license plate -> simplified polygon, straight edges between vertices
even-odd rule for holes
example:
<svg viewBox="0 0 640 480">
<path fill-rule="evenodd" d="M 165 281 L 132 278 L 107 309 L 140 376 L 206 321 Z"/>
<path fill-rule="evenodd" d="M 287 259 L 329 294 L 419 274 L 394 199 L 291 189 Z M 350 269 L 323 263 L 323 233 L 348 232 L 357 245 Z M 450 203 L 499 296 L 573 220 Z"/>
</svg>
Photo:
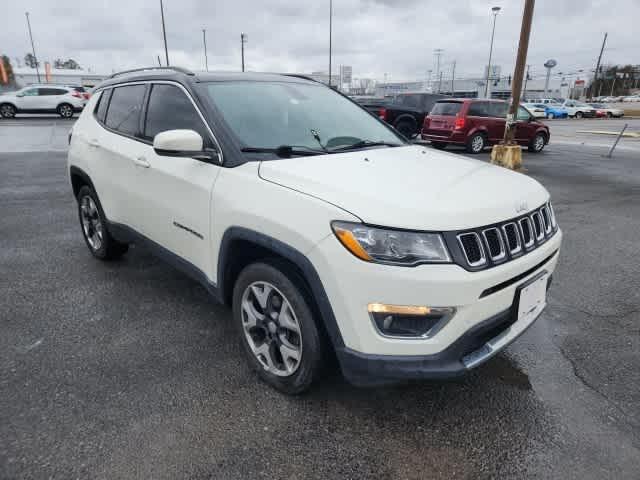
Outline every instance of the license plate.
<svg viewBox="0 0 640 480">
<path fill-rule="evenodd" d="M 533 321 L 540 313 L 546 305 L 546 290 L 548 278 L 548 274 L 546 273 L 541 275 L 527 285 L 521 288 L 518 305 L 518 321 L 523 320 L 527 322 Z"/>
</svg>

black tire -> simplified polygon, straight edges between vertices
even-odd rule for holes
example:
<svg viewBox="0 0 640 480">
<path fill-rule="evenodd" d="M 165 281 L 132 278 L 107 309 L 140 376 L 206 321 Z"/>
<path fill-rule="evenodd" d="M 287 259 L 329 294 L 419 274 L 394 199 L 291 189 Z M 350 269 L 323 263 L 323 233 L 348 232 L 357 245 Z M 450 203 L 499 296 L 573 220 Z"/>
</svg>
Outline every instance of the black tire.
<svg viewBox="0 0 640 480">
<path fill-rule="evenodd" d="M 413 138 L 417 133 L 417 129 L 415 123 L 408 120 L 400 120 L 395 126 L 396 130 L 408 139 Z"/>
<path fill-rule="evenodd" d="M 553 112 L 549 112 L 546 116 L 547 119 L 554 119 L 555 117 L 554 113 Z"/>
<path fill-rule="evenodd" d="M 486 145 L 486 139 L 483 133 L 478 132 L 473 135 L 467 140 L 466 147 L 467 152 L 474 154 L 478 154 L 482 152 Z"/>
<path fill-rule="evenodd" d="M 432 141 L 431 144 L 433 147 L 439 150 L 443 150 L 447 147 L 447 143 L 445 142 L 436 142 Z"/>
<path fill-rule="evenodd" d="M 575 113 L 574 118 L 578 119 L 582 119 L 583 117 L 583 113 L 579 111 Z"/>
<path fill-rule="evenodd" d="M 68 103 L 61 103 L 57 108 L 57 113 L 63 118 L 72 118 L 74 114 L 74 109 L 72 105 Z"/>
<path fill-rule="evenodd" d="M 305 285 L 303 281 L 288 264 L 253 263 L 244 268 L 238 277 L 233 289 L 233 320 L 238 332 L 249 365 L 265 383 L 286 394 L 293 395 L 305 392 L 321 374 L 323 362 L 327 359 L 326 348 L 304 291 L 298 285 Z M 287 376 L 280 376 L 270 371 L 258 358 L 254 353 L 247 337 L 244 326 L 247 316 L 242 307 L 242 302 L 245 291 L 249 291 L 251 285 L 263 282 L 275 287 L 270 295 L 282 295 L 290 305 L 296 318 L 300 333 L 298 340 L 300 348 L 300 357 L 294 372 Z M 272 342 L 277 350 L 277 336 L 274 331 L 274 338 L 264 342 Z M 264 318 L 278 319 L 265 313 Z M 268 335 L 268 328 L 261 329 Z M 267 304 L 273 301 L 268 299 Z"/>
<path fill-rule="evenodd" d="M 610 112 L 606 112 L 606 117 L 608 118 L 612 118 L 613 116 L 614 115 Z"/>
<path fill-rule="evenodd" d="M 0 105 L 0 115 L 4 118 L 11 118 L 15 117 L 16 113 L 16 109 L 13 105 L 8 103 L 5 103 Z"/>
<path fill-rule="evenodd" d="M 110 234 L 107 226 L 106 217 L 102 208 L 96 192 L 90 187 L 86 185 L 80 188 L 77 196 L 79 220 L 84 240 L 92 255 L 97 258 L 105 261 L 114 260 L 121 257 L 128 249 L 128 244 L 124 244 L 117 241 Z M 91 218 L 100 222 L 101 236 L 97 232 L 97 227 L 85 228 L 86 215 L 82 208 L 89 198 L 95 207 L 95 212 L 92 212 Z M 89 234 L 94 231 L 100 240 L 99 244 Z"/>
<path fill-rule="evenodd" d="M 537 133 L 532 140 L 528 143 L 528 151 L 533 153 L 537 153 L 541 152 L 546 144 L 546 136 L 542 133 Z"/>
</svg>

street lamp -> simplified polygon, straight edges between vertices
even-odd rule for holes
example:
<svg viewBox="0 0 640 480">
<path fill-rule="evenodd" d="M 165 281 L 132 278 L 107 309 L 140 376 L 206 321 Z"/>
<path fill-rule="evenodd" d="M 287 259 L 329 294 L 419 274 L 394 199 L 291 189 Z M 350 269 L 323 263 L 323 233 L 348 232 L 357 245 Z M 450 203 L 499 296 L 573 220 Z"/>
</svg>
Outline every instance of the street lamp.
<svg viewBox="0 0 640 480">
<path fill-rule="evenodd" d="M 502 8 L 498 6 L 492 7 L 493 19 L 493 24 L 490 47 L 489 58 L 487 69 L 486 79 L 485 86 L 485 98 L 488 98 L 489 80 L 490 72 L 491 68 L 492 52 L 494 39 L 496 20 L 497 16 L 501 9 Z"/>
</svg>

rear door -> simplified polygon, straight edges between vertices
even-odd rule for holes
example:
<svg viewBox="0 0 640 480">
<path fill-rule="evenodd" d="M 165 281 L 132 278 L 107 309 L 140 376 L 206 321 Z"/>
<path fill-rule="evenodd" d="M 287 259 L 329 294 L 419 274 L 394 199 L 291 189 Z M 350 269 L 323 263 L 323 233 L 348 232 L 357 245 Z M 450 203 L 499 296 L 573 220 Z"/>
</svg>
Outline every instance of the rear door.
<svg viewBox="0 0 640 480">
<path fill-rule="evenodd" d="M 62 97 L 68 93 L 68 90 L 60 88 L 48 87 L 38 88 L 38 95 L 40 108 L 51 111 L 55 111 L 58 105 L 62 101 Z"/>
<path fill-rule="evenodd" d="M 460 112 L 463 106 L 463 102 L 459 101 L 438 101 L 433 107 L 428 117 L 429 119 L 428 125 L 424 132 L 427 134 L 448 137 L 454 129 L 457 116 Z"/>
<path fill-rule="evenodd" d="M 88 142 L 96 152 L 96 159 L 92 164 L 92 169 L 98 172 L 93 176 L 101 182 L 95 187 L 105 192 L 103 196 L 99 190 L 101 202 L 109 204 L 103 206 L 108 219 L 128 226 L 140 232 L 141 224 L 140 219 L 145 213 L 139 199 L 139 189 L 135 182 L 136 160 L 144 154 L 146 145 L 141 141 L 141 112 L 146 89 L 146 84 L 131 84 L 113 88 L 102 127 Z M 97 109 L 101 108 L 102 100 Z"/>
<path fill-rule="evenodd" d="M 211 192 L 221 167 L 195 159 L 158 155 L 152 147 L 153 138 L 160 132 L 177 129 L 194 130 L 202 136 L 204 148 L 216 148 L 211 134 L 193 100 L 181 86 L 169 83 L 153 83 L 147 103 L 143 134 L 146 143 L 143 156 L 149 168 L 137 168 L 135 176 L 135 181 L 141 196 L 140 200 L 147 213 L 143 219 L 144 230 L 151 239 L 189 262 L 208 275 L 211 271 L 210 226 Z"/>
</svg>

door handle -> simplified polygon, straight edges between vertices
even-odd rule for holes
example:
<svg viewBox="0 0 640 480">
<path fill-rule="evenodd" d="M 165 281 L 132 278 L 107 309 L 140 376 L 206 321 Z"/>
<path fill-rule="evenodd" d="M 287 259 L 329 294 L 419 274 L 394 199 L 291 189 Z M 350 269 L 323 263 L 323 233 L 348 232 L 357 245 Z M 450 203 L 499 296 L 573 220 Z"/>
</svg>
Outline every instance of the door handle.
<svg viewBox="0 0 640 480">
<path fill-rule="evenodd" d="M 145 157 L 136 157 L 133 161 L 136 166 L 144 168 L 148 168 L 150 167 L 150 163 L 147 161 Z"/>
<path fill-rule="evenodd" d="M 90 139 L 88 142 L 89 146 L 94 147 L 100 147 L 100 142 L 96 139 Z"/>
</svg>

